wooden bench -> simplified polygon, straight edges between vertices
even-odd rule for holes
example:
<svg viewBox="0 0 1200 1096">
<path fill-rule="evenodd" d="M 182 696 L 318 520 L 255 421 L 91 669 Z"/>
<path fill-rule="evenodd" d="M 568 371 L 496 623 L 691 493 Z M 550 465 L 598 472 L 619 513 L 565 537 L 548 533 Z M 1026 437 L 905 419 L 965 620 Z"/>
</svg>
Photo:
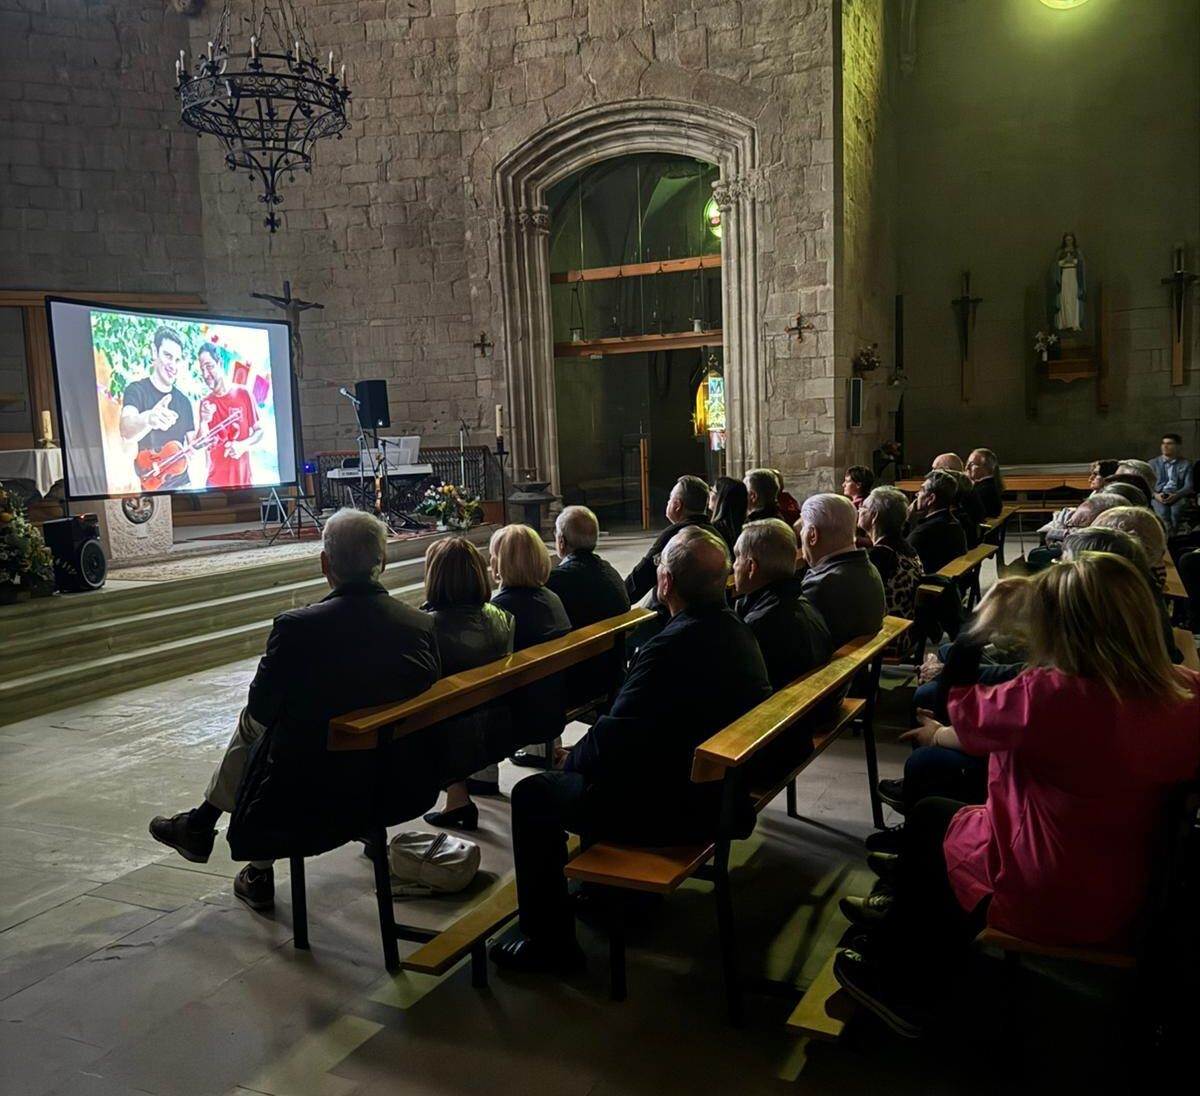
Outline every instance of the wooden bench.
<svg viewBox="0 0 1200 1096">
<path fill-rule="evenodd" d="M 981 596 L 980 583 L 980 573 L 983 562 L 997 552 L 998 548 L 995 544 L 984 543 L 951 561 L 935 574 L 953 582 L 968 612 L 972 610 Z M 915 605 L 914 619 L 920 624 L 915 659 L 918 666 L 923 661 L 927 635 L 930 630 L 927 624 L 936 602 L 945 594 L 945 587 L 925 581 L 918 586 Z"/>
<path fill-rule="evenodd" d="M 418 696 L 393 704 L 353 711 L 329 721 L 327 745 L 329 751 L 384 750 L 394 741 L 505 696 L 525 686 L 592 659 L 609 656 L 613 661 L 613 683 L 616 688 L 624 662 L 624 639 L 631 630 L 654 614 L 644 609 L 632 609 L 626 613 L 571 632 L 565 636 L 526 649 L 476 668 L 444 677 Z M 395 923 L 387 854 L 386 827 L 380 822 L 364 835 L 374 868 L 375 886 L 385 966 L 390 972 L 400 969 L 397 940 L 428 941 L 440 935 L 433 931 Z M 308 949 L 304 856 L 291 856 L 290 860 L 295 948 Z M 486 929 L 489 918 L 494 920 L 493 931 L 516 914 L 515 891 L 506 895 L 503 888 L 481 904 L 476 915 L 476 929 Z M 481 942 L 473 969 L 476 983 L 487 980 Z M 373 789 L 375 795 L 383 795 L 383 789 Z"/>
<path fill-rule="evenodd" d="M 998 564 L 1002 567 L 1005 563 L 1005 546 L 1007 527 L 1010 521 L 1017 513 L 1019 508 L 1015 505 L 1010 504 L 1002 507 L 1000 514 L 993 518 L 986 519 L 980 526 L 984 536 L 984 543 L 996 545 Z"/>
<path fill-rule="evenodd" d="M 988 926 L 975 938 L 979 946 L 994 948 L 1003 952 L 1008 960 L 1018 963 L 1021 955 L 1029 955 L 1127 970 L 1136 970 L 1137 962 L 1135 954 L 1103 949 L 1083 948 L 1038 944 L 1009 934 Z"/>
<path fill-rule="evenodd" d="M 722 807 L 715 837 L 711 842 L 667 848 L 649 848 L 603 843 L 594 844 L 569 861 L 564 872 L 569 879 L 609 888 L 615 895 L 610 904 L 610 993 L 614 1000 L 624 1000 L 626 990 L 624 927 L 617 893 L 626 889 L 668 895 L 693 876 L 714 882 L 720 945 L 729 1014 L 734 1023 L 741 1017 L 741 981 L 737 968 L 732 899 L 728 869 L 729 853 L 747 798 L 758 813 L 786 787 L 789 791 L 789 815 L 795 818 L 795 778 L 853 721 L 862 728 L 867 759 L 868 781 L 875 824 L 882 827 L 882 810 L 877 791 L 878 771 L 873 730 L 873 718 L 883 652 L 910 628 L 913 622 L 888 616 L 878 634 L 854 640 L 838 649 L 830 663 L 794 681 L 695 749 L 691 779 L 697 784 L 722 783 Z M 814 751 L 803 763 L 787 771 L 755 772 L 750 763 L 772 744 L 789 735 L 812 735 Z M 866 698 L 844 698 L 811 729 L 802 720 L 842 692 L 864 668 L 870 668 Z"/>
</svg>

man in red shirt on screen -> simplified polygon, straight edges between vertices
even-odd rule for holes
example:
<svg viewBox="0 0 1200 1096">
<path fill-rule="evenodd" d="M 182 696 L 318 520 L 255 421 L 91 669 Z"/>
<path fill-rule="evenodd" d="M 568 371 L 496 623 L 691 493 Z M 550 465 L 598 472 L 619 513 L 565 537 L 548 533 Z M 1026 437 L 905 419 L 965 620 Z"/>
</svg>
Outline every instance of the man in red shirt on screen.
<svg viewBox="0 0 1200 1096">
<path fill-rule="evenodd" d="M 243 386 L 229 384 L 222 361 L 213 347 L 206 344 L 197 353 L 199 372 L 211 391 L 199 403 L 199 430 L 201 437 L 228 420 L 233 420 L 218 430 L 217 435 L 208 448 L 209 469 L 207 487 L 242 488 L 253 486 L 249 450 L 260 441 L 263 435 L 253 398 Z"/>
</svg>

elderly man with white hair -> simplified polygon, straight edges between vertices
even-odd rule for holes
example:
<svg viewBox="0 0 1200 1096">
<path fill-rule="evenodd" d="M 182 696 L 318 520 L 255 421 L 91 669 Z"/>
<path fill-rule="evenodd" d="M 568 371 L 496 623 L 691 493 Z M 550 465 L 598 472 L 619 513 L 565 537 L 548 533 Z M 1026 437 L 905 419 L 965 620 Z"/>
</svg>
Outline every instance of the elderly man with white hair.
<svg viewBox="0 0 1200 1096">
<path fill-rule="evenodd" d="M 372 514 L 345 509 L 332 516 L 324 526 L 320 568 L 332 590 L 322 601 L 277 616 L 233 735 L 198 807 L 169 817 L 154 817 L 149 826 L 151 836 L 194 863 L 207 862 L 216 838 L 215 824 L 223 812 L 235 813 L 230 840 L 234 858 L 252 860 L 234 879 L 234 894 L 254 910 L 271 908 L 275 894 L 271 859 L 296 852 L 316 856 L 361 834 L 364 777 L 353 759 L 333 765 L 324 752 L 329 719 L 353 709 L 395 702 L 421 693 L 439 678 L 440 664 L 432 617 L 391 597 L 379 580 L 386 563 L 386 526 Z M 424 807 L 415 802 L 410 818 Z"/>
<path fill-rule="evenodd" d="M 573 628 L 579 628 L 626 612 L 631 605 L 624 581 L 615 568 L 595 552 L 599 536 L 599 525 L 595 514 L 587 507 L 575 505 L 564 508 L 555 521 L 555 545 L 560 562 L 551 572 L 546 584 L 562 601 Z"/>
<path fill-rule="evenodd" d="M 733 569 L 736 596 L 735 611 L 751 628 L 763 654 L 772 688 L 778 690 L 805 673 L 829 662 L 833 649 L 829 629 L 820 613 L 803 594 L 801 578 L 796 575 L 796 539 L 793 530 L 781 519 L 767 519 L 746 524 L 735 543 Z"/>
<path fill-rule="evenodd" d="M 720 785 L 693 783 L 690 778 L 694 748 L 770 695 L 766 668 L 752 631 L 726 606 L 725 591 L 730 562 L 724 541 L 711 530 L 689 525 L 670 539 L 657 563 L 657 598 L 671 615 L 665 628 L 641 647 L 612 706 L 566 756 L 562 771 L 540 773 L 516 784 L 512 796 L 512 834 L 521 937 L 493 946 L 490 957 L 502 967 L 533 972 L 572 973 L 585 964 L 575 936 L 573 916 L 563 872 L 567 857 L 566 831 L 585 834 L 591 839 L 649 846 L 684 844 L 713 838 L 720 808 Z"/>
<path fill-rule="evenodd" d="M 816 494 L 802 504 L 798 533 L 799 546 L 808 567 L 802 582 L 803 593 L 822 615 L 829 629 L 834 650 L 853 638 L 875 634 L 881 626 L 886 610 L 885 590 L 879 574 L 864 550 L 856 548 L 856 510 L 844 495 Z"/>
</svg>

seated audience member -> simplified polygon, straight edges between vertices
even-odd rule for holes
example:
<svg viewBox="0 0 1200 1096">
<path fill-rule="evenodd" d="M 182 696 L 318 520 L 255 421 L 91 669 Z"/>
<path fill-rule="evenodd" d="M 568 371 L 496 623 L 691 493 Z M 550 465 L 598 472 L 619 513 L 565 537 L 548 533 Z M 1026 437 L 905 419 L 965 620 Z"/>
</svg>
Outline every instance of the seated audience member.
<svg viewBox="0 0 1200 1096">
<path fill-rule="evenodd" d="M 1118 472 L 1106 478 L 1101 488 L 1101 492 L 1109 492 L 1122 494 L 1128 499 L 1131 505 L 1141 506 L 1146 508 L 1150 507 L 1151 497 L 1145 486 L 1145 482 L 1141 476 L 1130 473 L 1122 473 Z"/>
<path fill-rule="evenodd" d="M 931 464 L 931 470 L 937 470 L 965 472 L 965 467 L 962 458 L 956 453 L 951 452 L 940 454 L 935 458 Z"/>
<path fill-rule="evenodd" d="M 967 552 L 966 534 L 952 512 L 957 487 L 953 477 L 949 472 L 932 471 L 927 476 L 913 504 L 907 540 L 920 557 L 926 574 L 934 574 L 952 560 Z"/>
<path fill-rule="evenodd" d="M 666 545 L 678 531 L 693 524 L 712 529 L 706 510 L 709 492 L 708 485 L 698 477 L 690 475 L 680 477 L 670 492 L 665 512 L 669 527 L 659 534 L 650 548 L 625 579 L 626 588 L 631 603 L 636 603 L 655 588 L 656 561 Z"/>
<path fill-rule="evenodd" d="M 595 552 L 599 537 L 598 519 L 591 510 L 582 506 L 570 506 L 562 509 L 555 522 L 555 545 L 560 561 L 551 571 L 545 585 L 560 598 L 573 630 L 628 612 L 630 604 L 624 581 L 614 567 Z"/>
<path fill-rule="evenodd" d="M 1149 498 L 1153 497 L 1157 474 L 1153 466 L 1148 462 L 1134 458 L 1120 460 L 1115 475 L 1133 475 L 1139 478 Z"/>
<path fill-rule="evenodd" d="M 749 471 L 743 480 L 747 489 L 748 505 L 747 522 L 781 517 L 778 501 L 781 485 L 781 478 L 777 472 L 771 469 L 760 468 Z"/>
<path fill-rule="evenodd" d="M 695 784 L 689 779 L 695 747 L 770 695 L 766 668 L 751 629 L 726 606 L 725 591 L 730 562 L 724 543 L 711 529 L 689 528 L 678 533 L 664 548 L 658 567 L 657 593 L 672 617 L 664 630 L 640 648 L 609 714 L 602 717 L 566 756 L 561 770 L 534 775 L 516 785 L 512 798 L 513 847 L 522 938 L 493 946 L 490 956 L 500 966 L 530 971 L 568 973 L 583 967 L 584 957 L 575 939 L 573 917 L 563 870 L 567 857 L 566 830 L 592 839 L 652 846 L 684 843 L 713 837 L 719 812 L 720 786 Z M 721 688 L 711 689 L 697 675 L 706 667 L 720 668 Z"/>
<path fill-rule="evenodd" d="M 802 580 L 796 574 L 796 538 L 792 529 L 778 518 L 746 524 L 735 546 L 733 568 L 736 596 L 735 611 L 750 627 L 761 649 L 772 688 L 778 690 L 803 674 L 830 661 L 833 649 L 829 631 L 822 616 L 802 593 Z"/>
<path fill-rule="evenodd" d="M 726 476 L 718 477 L 710 493 L 708 505 L 711 523 L 722 538 L 731 552 L 745 522 L 748 505 L 748 495 L 745 485 L 742 481 Z"/>
<path fill-rule="evenodd" d="M 1148 564 L 1155 577 L 1159 590 L 1165 583 L 1166 575 L 1167 535 L 1161 520 L 1148 508 L 1137 506 L 1117 506 L 1104 511 L 1093 519 L 1093 526 L 1122 530 L 1138 541 L 1145 553 Z"/>
<path fill-rule="evenodd" d="M 1178 563 L 1178 572 L 1188 597 L 1191 632 L 1200 635 L 1200 548 L 1181 554 Z"/>
<path fill-rule="evenodd" d="M 494 531 L 489 542 L 492 578 L 497 588 L 491 602 L 510 613 L 515 621 L 513 650 L 518 651 L 562 636 L 571 630 L 572 625 L 561 599 L 546 585 L 551 569 L 548 550 L 540 535 L 528 525 L 511 524 Z M 514 763 L 543 768 L 548 762 L 543 745 L 557 739 L 564 725 L 567 705 L 567 683 L 565 675 L 559 674 L 525 687 L 513 695 L 512 708 L 513 746 L 530 746 L 512 756 Z"/>
<path fill-rule="evenodd" d="M 987 519 L 983 514 L 983 507 L 975 492 L 973 483 L 964 472 L 950 471 L 946 473 L 954 479 L 956 487 L 954 502 L 952 506 L 952 513 L 963 529 L 968 550 L 973 549 L 983 542 L 984 537 L 980 522 Z"/>
<path fill-rule="evenodd" d="M 894 483 L 897 477 L 897 470 L 901 455 L 901 446 L 893 440 L 887 440 L 872 452 L 872 470 L 877 483 Z"/>
<path fill-rule="evenodd" d="M 857 510 L 874 486 L 874 477 L 870 469 L 861 465 L 855 465 L 849 467 L 845 472 L 842 485 L 842 494 L 849 499 L 854 505 Z"/>
<path fill-rule="evenodd" d="M 800 519 L 800 506 L 796 499 L 790 493 L 785 490 L 782 474 L 778 469 L 772 469 L 778 483 L 779 491 L 777 502 L 780 511 L 779 517 L 792 528 L 795 522 Z"/>
<path fill-rule="evenodd" d="M 983 506 L 985 516 L 991 518 L 998 517 L 1003 507 L 1002 496 L 1004 488 L 998 456 L 991 449 L 975 449 L 969 455 L 965 470 L 975 485 L 975 489 Z"/>
<path fill-rule="evenodd" d="M 859 526 L 872 542 L 868 554 L 884 585 L 887 614 L 913 620 L 917 590 L 925 570 L 916 552 L 904 537 L 903 532 L 908 515 L 908 501 L 902 492 L 893 487 L 878 487 L 871 492 L 860 507 L 858 517 Z"/>
<path fill-rule="evenodd" d="M 810 497 L 802 504 L 800 526 L 797 536 L 803 559 L 809 565 L 802 582 L 802 592 L 822 615 L 829 629 L 834 651 L 850 640 L 877 633 L 887 612 L 882 580 L 864 549 L 855 548 L 856 513 L 852 503 L 842 495 L 818 494 Z"/>
<path fill-rule="evenodd" d="M 599 536 L 598 519 L 589 508 L 571 505 L 561 511 L 555 522 L 555 543 L 560 562 L 550 573 L 546 586 L 560 597 L 573 630 L 623 614 L 629 610 L 630 604 L 624 581 L 616 570 L 595 552 Z M 609 693 L 613 672 L 609 659 L 595 659 L 570 668 L 567 672 L 567 696 L 569 709 Z"/>
<path fill-rule="evenodd" d="M 1195 467 L 1192 461 L 1182 456 L 1182 438 L 1178 433 L 1163 434 L 1160 445 L 1160 455 L 1149 462 L 1155 473 L 1155 481 L 1152 488 L 1154 510 L 1163 521 L 1169 532 L 1173 533 L 1190 498 L 1196 495 Z"/>
<path fill-rule="evenodd" d="M 1116 473 L 1119 462 L 1111 459 L 1094 460 L 1089 468 L 1088 479 L 1088 484 L 1093 493 L 1100 491 L 1105 480 Z"/>
<path fill-rule="evenodd" d="M 476 547 L 463 537 L 451 537 L 432 543 L 425 554 L 425 606 L 433 620 L 444 676 L 481 666 L 505 656 L 513 651 L 515 622 L 512 615 L 489 601 L 491 590 L 486 567 Z M 445 809 L 425 815 L 425 820 L 434 825 L 476 830 L 479 813 L 469 794 L 497 794 L 499 789 L 496 757 L 502 750 L 497 738 L 507 729 L 507 709 L 487 706 L 439 725 L 435 748 L 439 751 L 437 770 L 458 777 L 475 769 L 473 777 L 448 786 Z"/>
<path fill-rule="evenodd" d="M 1097 552 L 1027 579 L 1004 579 L 993 588 L 975 625 L 980 639 L 993 630 L 1027 637 L 1028 669 L 999 686 L 953 688 L 949 704 L 950 726 L 929 719 L 906 736 L 920 745 L 938 744 L 990 757 L 987 801 L 972 807 L 944 798 L 923 799 L 908 816 L 892 895 L 844 901 L 845 912 L 872 922 L 861 949 L 839 953 L 834 974 L 849 994 L 904 1036 L 919 1036 L 931 1007 L 962 1002 L 949 984 L 964 968 L 971 941 L 984 924 L 1039 944 L 1128 950 L 1148 889 L 1154 850 L 1160 844 L 1171 787 L 1194 776 L 1200 763 L 1200 674 L 1170 665 L 1146 580 L 1128 560 Z"/>
<path fill-rule="evenodd" d="M 245 795 L 255 795 L 253 816 L 246 814 L 242 847 L 252 847 L 254 859 L 234 879 L 234 894 L 253 909 L 271 908 L 274 894 L 272 858 L 300 851 L 312 856 L 356 838 L 364 827 L 362 783 L 367 778 L 354 763 L 330 768 L 325 751 L 329 720 L 354 709 L 402 701 L 428 689 L 439 677 L 439 658 L 432 619 L 392 596 L 378 581 L 386 563 L 387 530 L 379 519 L 365 512 L 341 509 L 324 524 L 321 569 L 332 590 L 321 602 L 276 616 L 237 726 L 199 806 L 170 817 L 157 816 L 149 824 L 150 835 L 194 863 L 207 863 L 215 841 L 215 825 L 222 812 L 243 812 Z M 270 788 L 242 780 L 254 754 L 254 764 L 271 772 Z M 413 817 L 429 803 L 416 805 Z"/>
<path fill-rule="evenodd" d="M 1100 493 L 1087 496 L 1076 507 L 1062 511 L 1062 525 L 1056 525 L 1058 514 L 1052 523 L 1042 528 L 1045 535 L 1045 544 L 1028 552 L 1026 563 L 1029 568 L 1035 571 L 1043 569 L 1061 557 L 1063 542 L 1072 531 L 1089 528 L 1100 514 L 1109 509 L 1126 506 L 1128 501 L 1118 494 Z"/>
</svg>

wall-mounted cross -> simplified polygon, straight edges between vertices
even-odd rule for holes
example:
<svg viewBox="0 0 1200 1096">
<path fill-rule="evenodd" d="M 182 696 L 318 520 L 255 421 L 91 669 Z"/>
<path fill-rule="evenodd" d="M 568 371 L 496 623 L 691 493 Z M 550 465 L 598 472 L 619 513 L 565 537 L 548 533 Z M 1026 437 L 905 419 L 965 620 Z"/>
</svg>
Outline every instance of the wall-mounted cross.
<svg viewBox="0 0 1200 1096">
<path fill-rule="evenodd" d="M 300 313 L 309 309 L 324 309 L 321 303 L 305 301 L 290 294 L 290 281 L 286 280 L 283 283 L 283 295 L 276 295 L 261 293 L 251 293 L 252 297 L 265 300 L 283 310 L 290 325 L 293 372 L 297 378 L 303 378 L 303 349 L 300 334 Z"/>
<path fill-rule="evenodd" d="M 490 350 L 494 345 L 487 337 L 486 332 L 481 330 L 478 341 L 472 344 L 473 348 L 477 349 L 481 357 L 485 357 L 489 355 Z"/>
<path fill-rule="evenodd" d="M 785 328 L 785 333 L 796 336 L 797 342 L 802 342 L 803 338 L 804 332 L 816 330 L 815 325 L 810 321 L 805 321 L 802 313 L 797 313 L 793 325 Z"/>
<path fill-rule="evenodd" d="M 1174 246 L 1173 253 L 1173 272 L 1169 277 L 1161 279 L 1162 283 L 1170 287 L 1171 303 L 1171 328 L 1172 350 L 1171 385 L 1180 385 L 1184 384 L 1184 332 L 1185 302 L 1188 289 L 1200 276 L 1186 269 L 1185 246 L 1181 243 Z"/>
<path fill-rule="evenodd" d="M 978 303 L 982 302 L 982 298 L 971 295 L 971 273 L 965 270 L 962 275 L 962 293 L 951 301 L 957 320 L 957 330 L 960 348 L 960 392 L 962 401 L 966 402 L 970 395 L 970 334 L 974 327 Z"/>
</svg>

